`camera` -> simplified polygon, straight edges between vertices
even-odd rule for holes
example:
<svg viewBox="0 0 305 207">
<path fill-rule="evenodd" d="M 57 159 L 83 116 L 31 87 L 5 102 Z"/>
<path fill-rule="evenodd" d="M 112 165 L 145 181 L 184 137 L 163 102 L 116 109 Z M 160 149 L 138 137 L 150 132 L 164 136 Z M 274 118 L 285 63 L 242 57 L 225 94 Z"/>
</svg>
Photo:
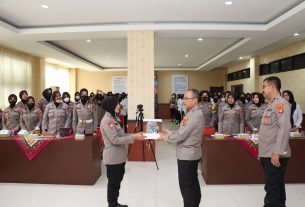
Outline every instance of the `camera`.
<svg viewBox="0 0 305 207">
<path fill-rule="evenodd" d="M 137 106 L 137 112 L 141 112 L 144 111 L 143 106 L 144 105 L 140 104 L 138 105 Z"/>
</svg>

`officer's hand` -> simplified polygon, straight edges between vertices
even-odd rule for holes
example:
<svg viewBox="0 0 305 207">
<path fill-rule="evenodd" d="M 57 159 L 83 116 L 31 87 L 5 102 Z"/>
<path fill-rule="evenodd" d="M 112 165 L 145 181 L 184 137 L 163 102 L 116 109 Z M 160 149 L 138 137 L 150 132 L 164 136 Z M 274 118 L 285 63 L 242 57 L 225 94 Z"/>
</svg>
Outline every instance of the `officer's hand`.
<svg viewBox="0 0 305 207">
<path fill-rule="evenodd" d="M 280 156 L 274 153 L 272 153 L 271 157 L 271 161 L 272 165 L 276 167 L 280 167 L 279 157 Z"/>
<path fill-rule="evenodd" d="M 144 137 L 143 132 L 138 133 L 134 134 L 134 139 L 136 140 L 143 141 L 144 139 Z"/>
</svg>

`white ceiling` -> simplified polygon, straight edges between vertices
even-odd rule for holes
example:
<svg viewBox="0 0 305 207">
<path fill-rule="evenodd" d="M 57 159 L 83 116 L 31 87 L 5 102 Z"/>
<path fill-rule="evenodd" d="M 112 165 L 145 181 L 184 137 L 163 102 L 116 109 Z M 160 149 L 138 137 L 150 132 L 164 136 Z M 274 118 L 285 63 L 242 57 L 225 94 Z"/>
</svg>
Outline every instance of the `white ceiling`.
<svg viewBox="0 0 305 207">
<path fill-rule="evenodd" d="M 305 30 L 305 2 L 298 0 L 232 0 L 233 4 L 229 7 L 224 4 L 225 0 L 113 0 L 109 1 L 101 0 L 74 1 L 70 0 L 33 0 L 29 1 L 7 0 L 0 0 L 0 44 L 62 63 L 68 66 L 92 70 L 123 68 L 127 66 L 127 31 L 134 30 L 155 30 L 155 67 L 159 69 L 202 70 L 210 70 L 224 65 L 235 60 L 241 56 L 249 56 L 258 54 L 290 44 L 300 39 L 302 35 L 293 38 L 292 33 L 298 32 L 302 34 Z M 41 4 L 49 5 L 48 9 L 40 8 Z M 196 40 L 200 37 L 204 38 L 201 43 Z M 92 43 L 87 43 L 85 39 L 92 39 Z M 185 58 L 186 53 L 189 57 Z"/>
</svg>

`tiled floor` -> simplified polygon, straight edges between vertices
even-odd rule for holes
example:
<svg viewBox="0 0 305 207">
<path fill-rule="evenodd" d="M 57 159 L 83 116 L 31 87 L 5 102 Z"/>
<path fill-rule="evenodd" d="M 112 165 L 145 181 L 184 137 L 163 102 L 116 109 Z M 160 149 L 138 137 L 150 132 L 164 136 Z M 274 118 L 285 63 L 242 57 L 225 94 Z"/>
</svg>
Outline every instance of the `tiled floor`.
<svg viewBox="0 0 305 207">
<path fill-rule="evenodd" d="M 154 162 L 128 162 L 126 166 L 126 173 L 123 181 L 119 199 L 121 203 L 127 204 L 131 207 L 181 207 L 183 206 L 178 184 L 177 173 L 177 167 L 175 155 L 175 147 L 159 142 L 157 145 L 157 159 L 160 169 L 158 172 Z M 107 181 L 105 173 L 105 166 L 102 170 L 103 174 L 94 186 L 47 185 L 33 184 L 10 184 L 0 183 L 0 207 L 107 207 L 106 189 Z M 263 185 L 206 185 L 200 174 L 199 176 L 202 193 L 202 201 L 200 206 L 213 207 L 261 207 L 264 195 Z M 286 185 L 287 195 L 287 207 L 300 207 L 305 206 L 305 184 Z M 176 129 L 176 125 L 169 123 L 163 123 L 164 128 Z"/>
</svg>

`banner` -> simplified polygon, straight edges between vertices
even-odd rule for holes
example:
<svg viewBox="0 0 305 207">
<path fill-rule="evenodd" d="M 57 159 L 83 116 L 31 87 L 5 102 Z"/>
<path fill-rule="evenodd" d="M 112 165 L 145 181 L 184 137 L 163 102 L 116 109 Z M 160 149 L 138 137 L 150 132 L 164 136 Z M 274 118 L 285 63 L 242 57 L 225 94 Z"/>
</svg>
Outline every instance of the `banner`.
<svg viewBox="0 0 305 207">
<path fill-rule="evenodd" d="M 180 94 L 184 94 L 185 91 L 188 90 L 188 76 L 184 75 L 172 75 L 172 93 Z"/>
<path fill-rule="evenodd" d="M 112 76 L 112 92 L 113 94 L 117 93 L 121 93 L 123 92 L 127 93 L 127 76 Z"/>
</svg>

